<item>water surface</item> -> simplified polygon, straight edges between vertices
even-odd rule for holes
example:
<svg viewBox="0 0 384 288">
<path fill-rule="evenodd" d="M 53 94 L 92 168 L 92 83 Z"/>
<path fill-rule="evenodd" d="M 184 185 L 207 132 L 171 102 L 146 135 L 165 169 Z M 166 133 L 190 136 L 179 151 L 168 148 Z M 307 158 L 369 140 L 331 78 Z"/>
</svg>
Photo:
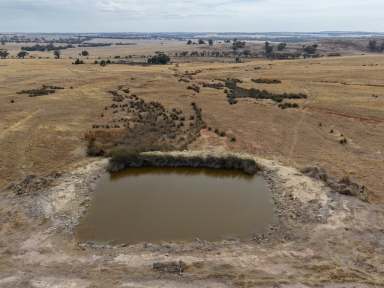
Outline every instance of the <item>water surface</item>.
<svg viewBox="0 0 384 288">
<path fill-rule="evenodd" d="M 241 172 L 232 170 L 197 169 L 193 168 L 138 168 L 102 177 L 96 191 L 95 196 L 87 213 L 77 228 L 77 234 L 81 241 L 88 241 L 122 243 L 127 243 L 173 241 L 189 241 L 198 238 L 204 240 L 215 241 L 234 237 L 239 238 L 247 238 L 264 231 L 268 225 L 272 223 L 273 213 L 271 196 L 262 177 L 245 175 Z"/>
</svg>

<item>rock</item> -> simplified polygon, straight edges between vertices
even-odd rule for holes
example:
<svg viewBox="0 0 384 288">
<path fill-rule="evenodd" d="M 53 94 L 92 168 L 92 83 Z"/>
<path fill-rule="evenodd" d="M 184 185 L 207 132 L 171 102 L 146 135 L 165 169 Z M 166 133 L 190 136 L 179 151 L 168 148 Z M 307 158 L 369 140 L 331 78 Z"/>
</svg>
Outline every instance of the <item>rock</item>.
<svg viewBox="0 0 384 288">
<path fill-rule="evenodd" d="M 323 168 L 315 167 L 307 167 L 303 169 L 302 168 L 301 172 L 306 175 L 312 178 L 326 182 L 328 179 L 328 177 L 324 169 Z"/>
</svg>

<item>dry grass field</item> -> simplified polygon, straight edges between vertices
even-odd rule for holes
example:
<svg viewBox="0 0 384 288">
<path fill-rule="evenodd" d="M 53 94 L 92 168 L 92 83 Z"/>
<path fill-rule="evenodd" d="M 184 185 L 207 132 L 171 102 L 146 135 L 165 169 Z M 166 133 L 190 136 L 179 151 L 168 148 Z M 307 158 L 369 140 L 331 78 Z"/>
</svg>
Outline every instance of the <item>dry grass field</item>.
<svg viewBox="0 0 384 288">
<path fill-rule="evenodd" d="M 219 59 L 179 58 L 169 65 L 143 65 L 111 64 L 104 67 L 92 63 L 99 58 L 134 55 L 150 55 L 158 51 L 175 52 L 187 49 L 185 43 L 171 41 L 163 43 L 147 40 L 131 46 L 117 46 L 87 49 L 91 54 L 83 65 L 73 65 L 71 57 L 77 57 L 81 48 L 62 50 L 62 59 L 55 60 L 52 53 L 32 53 L 35 59 L 0 59 L 0 287 L 56 287 L 60 288 L 119 287 L 211 287 L 218 288 L 241 287 L 333 287 L 381 287 L 384 280 L 384 231 L 382 226 L 384 214 L 384 57 L 377 54 L 279 61 L 247 59 L 237 65 L 232 57 Z M 118 120 L 126 117 L 129 126 L 147 114 L 165 115 L 184 115 L 183 129 L 171 125 L 182 123 L 179 118 L 160 131 L 192 131 L 194 138 L 202 126 L 199 138 L 188 142 L 187 152 L 172 152 L 166 156 L 201 157 L 208 155 L 248 155 L 261 167 L 273 199 L 276 222 L 264 233 L 245 240 L 231 239 L 215 242 L 196 240 L 191 242 L 123 244 L 118 246 L 80 242 L 73 233 L 76 225 L 89 206 L 97 180 L 105 171 L 107 160 L 87 156 L 88 136 L 93 131 L 105 133 L 106 139 L 123 132 L 130 133 Z M 323 167 L 329 176 L 336 179 L 347 177 L 366 188 L 369 202 L 335 192 L 331 186 L 301 173 L 303 167 Z M 262 95 L 292 93 L 306 97 L 283 100 L 288 109 L 281 109 L 278 102 L 270 99 L 231 98 L 230 83 L 237 83 L 239 92 L 252 88 L 266 91 Z M 160 137 L 156 119 L 152 126 L 130 137 L 138 143 L 146 143 L 148 136 L 145 131 L 158 131 L 150 137 Z M 134 104 L 149 110 L 128 114 L 125 106 Z M 21 45 L 6 44 L 6 48 L 15 56 Z M 35 96 L 43 91 L 45 95 Z"/>
<path fill-rule="evenodd" d="M 384 202 L 384 89 L 384 60 L 382 56 L 368 55 L 305 60 L 279 61 L 256 60 L 244 63 L 185 63 L 161 66 L 148 66 L 110 65 L 103 67 L 94 64 L 72 65 L 70 59 L 27 59 L 23 60 L 9 59 L 0 61 L 0 187 L 5 187 L 14 181 L 20 181 L 29 174 L 45 175 L 55 171 L 68 171 L 89 161 L 85 154 L 86 142 L 83 135 L 94 125 L 100 122 L 100 116 L 105 106 L 110 104 L 112 96 L 107 92 L 123 85 L 130 88 L 131 92 L 146 100 L 156 100 L 168 108 L 177 107 L 189 112 L 191 102 L 196 102 L 203 111 L 203 118 L 208 126 L 234 136 L 237 142 L 231 142 L 228 137 L 219 137 L 209 129 L 202 130 L 202 136 L 191 145 L 191 149 L 209 149 L 248 152 L 264 158 L 277 160 L 286 165 L 296 167 L 317 166 L 325 168 L 328 174 L 339 178 L 348 176 L 368 189 L 371 201 Z M 237 105 L 229 105 L 224 90 L 202 87 L 199 94 L 186 88 L 192 84 L 198 85 L 227 78 L 234 78 L 242 80 L 241 86 L 245 88 L 256 88 L 278 93 L 291 92 L 308 94 L 308 99 L 289 101 L 298 103 L 300 108 L 283 110 L 270 100 L 239 99 Z M 43 85 L 54 85 L 66 88 L 50 95 L 35 97 L 17 93 L 23 90 L 38 88 Z M 250 80 L 259 78 L 281 79 L 282 84 L 257 84 Z M 178 81 L 187 71 L 195 72 L 190 83 Z M 149 49 L 144 53 L 161 50 L 157 47 Z M 101 48 L 100 56 L 110 53 Z M 112 55 L 117 55 L 122 51 L 113 51 Z M 339 144 L 345 137 L 347 144 Z"/>
</svg>

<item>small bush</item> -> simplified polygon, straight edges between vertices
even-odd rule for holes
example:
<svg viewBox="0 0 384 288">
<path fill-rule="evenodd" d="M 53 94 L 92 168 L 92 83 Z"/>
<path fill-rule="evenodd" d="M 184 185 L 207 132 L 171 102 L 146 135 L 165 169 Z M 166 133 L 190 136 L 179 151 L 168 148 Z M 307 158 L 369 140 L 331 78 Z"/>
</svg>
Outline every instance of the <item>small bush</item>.
<svg viewBox="0 0 384 288">
<path fill-rule="evenodd" d="M 342 139 L 338 142 L 343 145 L 346 145 L 348 142 L 349 141 L 345 138 Z"/>
<path fill-rule="evenodd" d="M 284 110 L 284 109 L 293 108 L 299 108 L 299 105 L 296 103 L 282 103 L 284 104 L 279 104 L 278 107 Z"/>
</svg>

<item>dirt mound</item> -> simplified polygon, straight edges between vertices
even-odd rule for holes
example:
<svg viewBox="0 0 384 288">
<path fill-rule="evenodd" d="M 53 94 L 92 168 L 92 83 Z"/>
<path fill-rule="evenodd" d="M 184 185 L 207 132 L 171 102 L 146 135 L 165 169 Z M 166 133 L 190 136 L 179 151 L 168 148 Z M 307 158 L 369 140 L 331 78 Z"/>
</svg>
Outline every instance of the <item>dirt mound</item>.
<svg viewBox="0 0 384 288">
<path fill-rule="evenodd" d="M 306 175 L 310 177 L 324 182 L 330 187 L 333 192 L 339 193 L 344 195 L 353 196 L 358 198 L 363 201 L 368 202 L 368 195 L 367 191 L 365 187 L 354 182 L 348 177 L 344 177 L 339 180 L 332 177 L 328 176 L 326 172 L 323 168 L 315 167 L 307 167 L 303 169 L 302 168 L 301 172 Z"/>
</svg>

